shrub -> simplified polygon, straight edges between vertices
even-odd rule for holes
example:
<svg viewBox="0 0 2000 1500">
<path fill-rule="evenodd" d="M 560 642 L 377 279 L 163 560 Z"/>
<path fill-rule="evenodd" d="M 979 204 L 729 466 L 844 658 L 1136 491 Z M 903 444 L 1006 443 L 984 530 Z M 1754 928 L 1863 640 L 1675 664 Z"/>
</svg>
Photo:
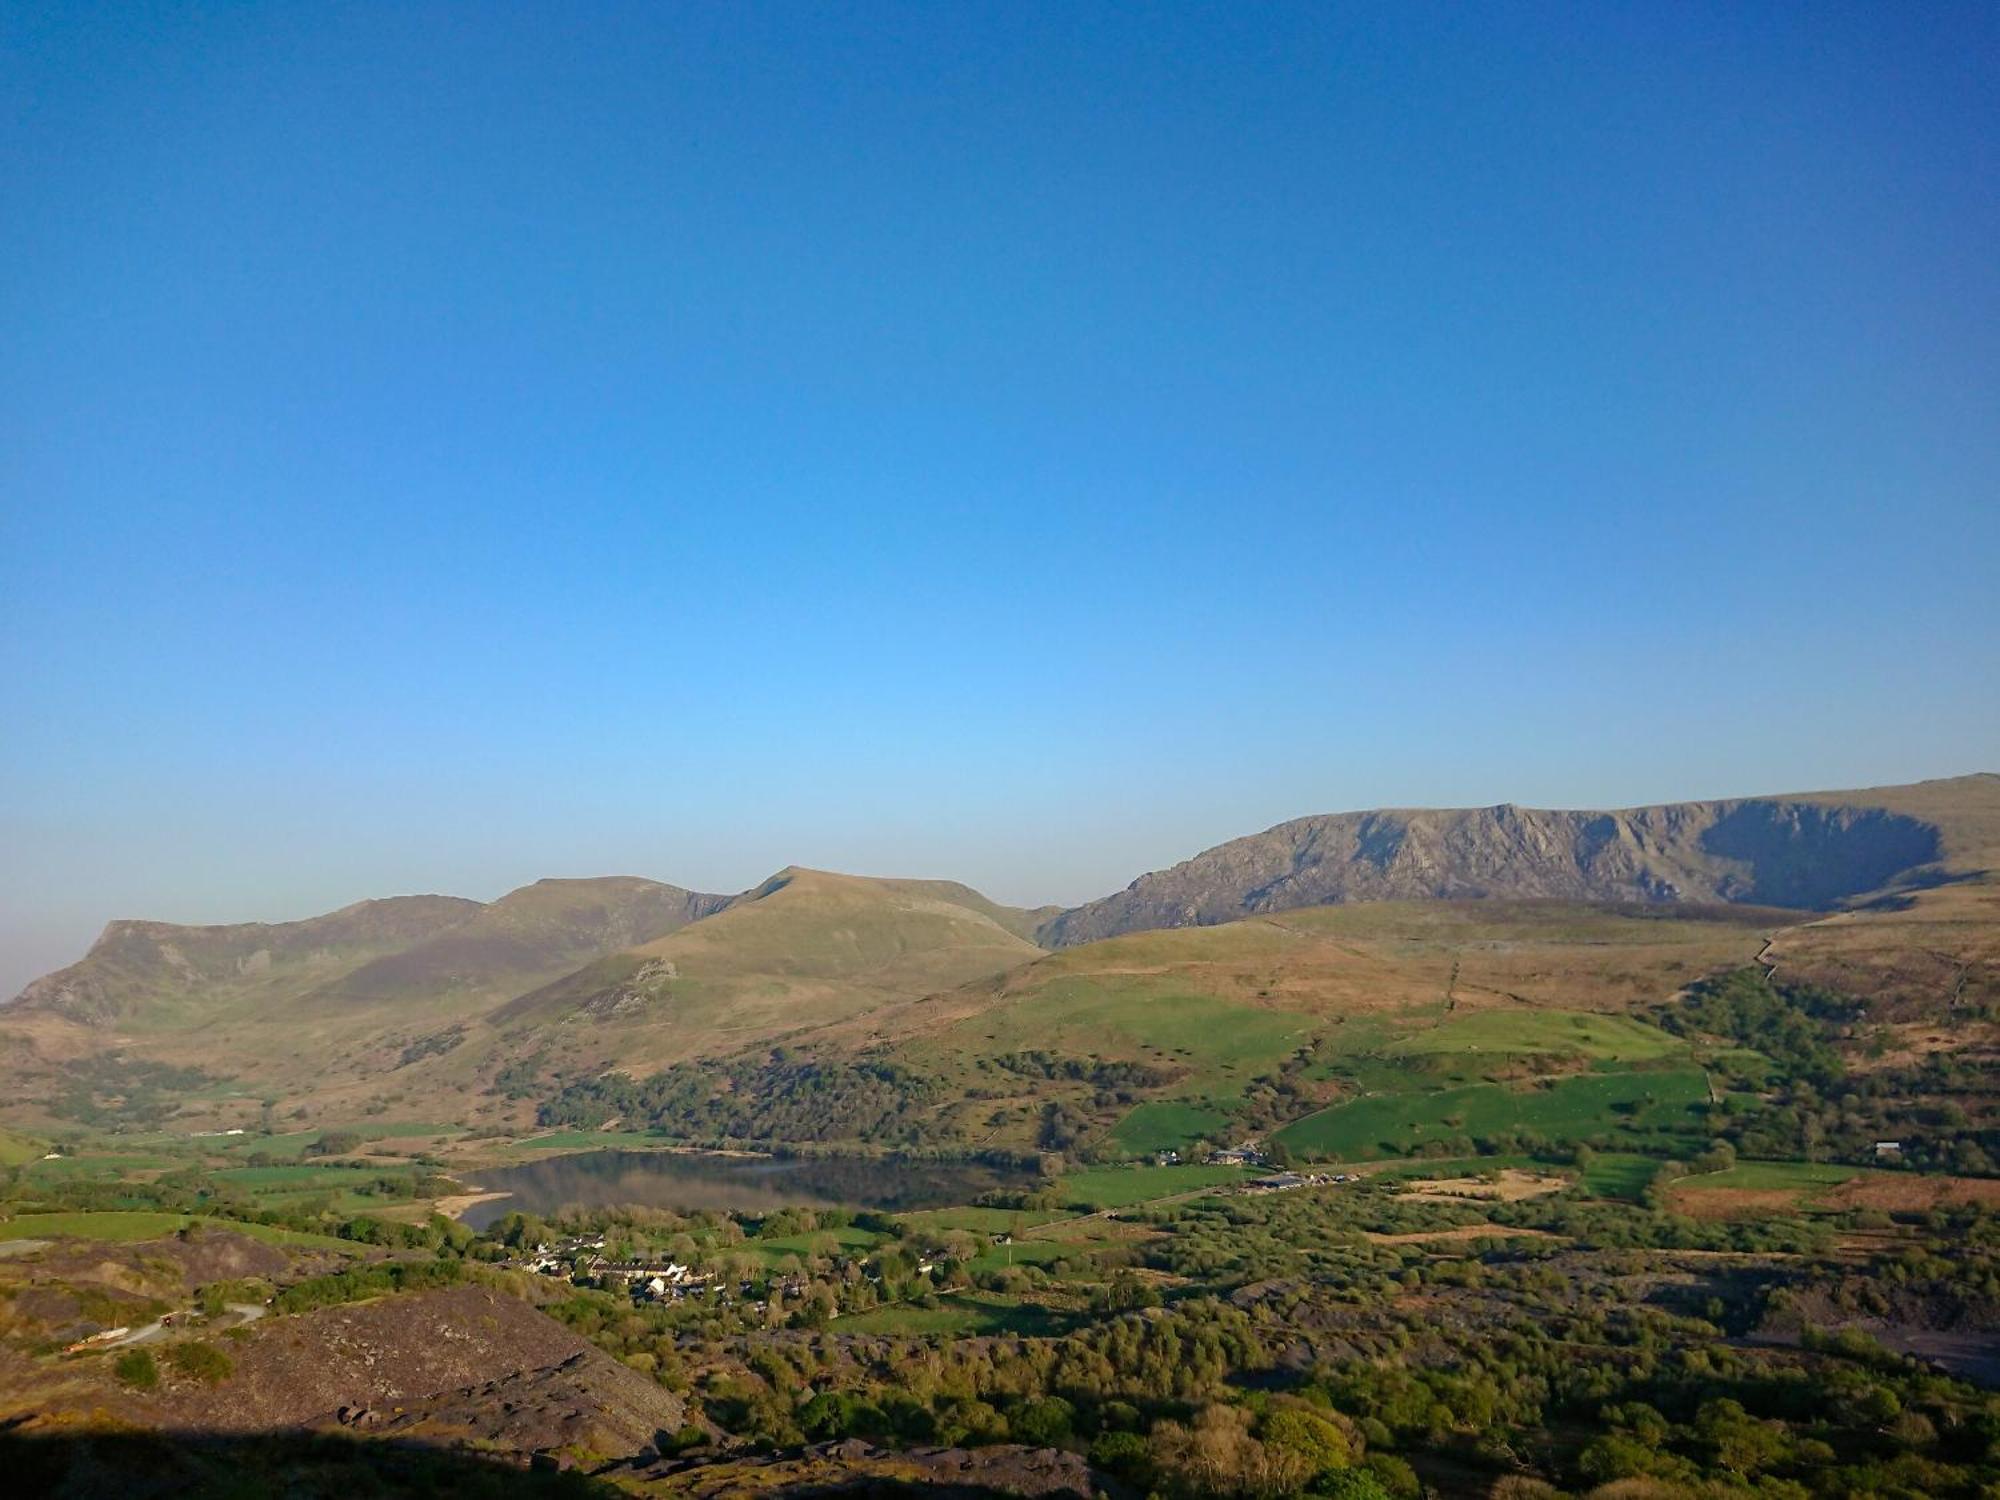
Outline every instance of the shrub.
<svg viewBox="0 0 2000 1500">
<path fill-rule="evenodd" d="M 1325 1472 L 1312 1484 L 1311 1494 L 1332 1497 L 1336 1500 L 1391 1500 L 1390 1493 L 1371 1471 L 1354 1469 L 1338 1469 Z"/>
<path fill-rule="evenodd" d="M 228 1378 L 234 1371 L 233 1361 L 216 1346 L 201 1340 L 173 1346 L 166 1353 L 167 1358 L 177 1371 L 191 1378 L 215 1385 Z"/>
<path fill-rule="evenodd" d="M 157 1386 L 159 1377 L 157 1366 L 150 1351 L 140 1348 L 131 1350 L 119 1356 L 113 1367 L 114 1376 L 122 1383 L 135 1389 L 150 1390 Z"/>
<path fill-rule="evenodd" d="M 1347 1467 L 1353 1460 L 1352 1446 L 1345 1433 L 1332 1422 L 1316 1414 L 1294 1407 L 1286 1407 L 1272 1412 L 1263 1422 L 1261 1435 L 1266 1444 L 1297 1454 L 1314 1472 Z"/>
<path fill-rule="evenodd" d="M 1125 1477 L 1135 1477 L 1143 1472 L 1148 1456 L 1148 1447 L 1145 1439 L 1137 1433 L 1128 1431 L 1110 1431 L 1098 1436 L 1089 1449 L 1089 1460 L 1094 1465 Z"/>
<path fill-rule="evenodd" d="M 1011 1424 L 1015 1437 L 1022 1442 L 1038 1446 L 1057 1446 L 1067 1441 L 1071 1435 L 1075 1408 L 1071 1403 L 1059 1396 L 1028 1402 L 1013 1414 Z"/>
</svg>

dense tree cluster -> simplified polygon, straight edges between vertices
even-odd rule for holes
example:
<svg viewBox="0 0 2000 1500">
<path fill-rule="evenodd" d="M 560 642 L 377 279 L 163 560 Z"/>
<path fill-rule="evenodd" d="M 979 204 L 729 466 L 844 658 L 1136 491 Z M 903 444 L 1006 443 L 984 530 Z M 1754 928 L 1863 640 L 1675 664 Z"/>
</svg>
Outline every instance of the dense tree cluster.
<svg viewBox="0 0 2000 1500">
<path fill-rule="evenodd" d="M 1865 1012 L 1860 1002 L 1818 987 L 1775 983 L 1761 967 L 1745 967 L 1694 983 L 1679 1002 L 1658 1011 L 1660 1026 L 1676 1035 L 1720 1038 L 1763 1055 L 1788 1077 L 1822 1086 L 1838 1078 L 1845 1071 L 1834 1042 L 1841 1030 Z"/>
<path fill-rule="evenodd" d="M 639 1081 L 618 1073 L 570 1083 L 539 1108 L 541 1124 L 594 1127 L 614 1118 L 687 1140 L 710 1142 L 865 1140 L 885 1147 L 921 1143 L 926 1137 L 922 1125 L 939 1093 L 935 1081 L 885 1060 L 835 1061 L 794 1057 L 781 1049 L 767 1057 L 722 1064 L 679 1064 Z"/>
</svg>

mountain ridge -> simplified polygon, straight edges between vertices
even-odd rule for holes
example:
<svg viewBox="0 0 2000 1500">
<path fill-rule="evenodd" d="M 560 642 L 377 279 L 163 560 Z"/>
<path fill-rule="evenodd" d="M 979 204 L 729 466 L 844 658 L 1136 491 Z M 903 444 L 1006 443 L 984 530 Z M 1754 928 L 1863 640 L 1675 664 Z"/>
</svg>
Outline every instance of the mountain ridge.
<svg viewBox="0 0 2000 1500">
<path fill-rule="evenodd" d="M 740 897 L 705 893 L 640 877 L 612 876 L 575 879 L 543 879 L 509 892 L 446 931 L 411 948 L 375 959 L 321 989 L 313 999 L 383 1001 L 414 992 L 483 992 L 509 996 L 585 965 L 606 953 L 652 941 L 725 908 Z"/>
<path fill-rule="evenodd" d="M 1123 892 L 1067 910 L 1008 908 L 955 881 L 859 877 L 790 866 L 738 895 L 707 894 L 631 875 L 536 881 L 487 904 L 443 895 L 368 900 L 296 922 L 190 926 L 126 919 L 114 921 L 80 961 L 30 983 L 0 1015 L 142 1032 L 373 1008 L 381 1025 L 517 1024 L 539 1015 L 633 1014 L 643 993 L 719 996 L 751 981 L 798 1006 L 797 1026 L 851 1013 L 858 996 L 902 998 L 1032 959 L 1038 952 L 1143 930 L 1208 925 L 1301 907 L 1381 900 L 1529 899 L 1651 904 L 1719 901 L 1826 912 L 1887 891 L 1894 900 L 2000 868 L 2000 776 L 1986 773 L 1892 787 L 1664 804 L 1612 811 L 1541 810 L 1505 804 L 1479 809 L 1380 809 L 1293 819 L 1135 879 Z M 662 985 L 681 958 L 699 955 L 716 983 L 705 985 L 693 969 Z M 964 963 L 944 955 L 962 943 Z"/>
<path fill-rule="evenodd" d="M 810 1003 L 818 1020 L 832 1010 L 852 1010 L 863 998 L 872 1001 L 959 984 L 1040 957 L 1041 949 L 1019 930 L 1030 914 L 992 902 L 974 889 L 952 881 L 857 876 L 792 866 L 749 889 L 717 914 L 650 942 L 629 947 L 509 1001 L 489 1017 L 493 1025 L 649 1022 L 671 1013 L 678 1028 L 703 1015 L 714 1024 L 741 1025 L 746 1015 Z"/>
<path fill-rule="evenodd" d="M 2000 776 L 1976 775 L 1888 788 L 1659 804 L 1618 810 L 1531 809 L 1508 803 L 1473 809 L 1379 809 L 1301 817 L 1212 847 L 1171 867 L 1140 876 L 1122 891 L 1064 912 L 1036 929 L 1043 947 L 1061 947 L 1140 930 L 1213 924 L 1263 912 L 1364 900 L 1551 899 L 1595 901 L 1723 901 L 1819 910 L 1897 885 L 1917 886 L 1988 868 L 2000 835 Z"/>
<path fill-rule="evenodd" d="M 317 971 L 326 977 L 438 936 L 477 914 L 483 904 L 462 897 L 413 895 L 359 901 L 327 913 L 281 923 L 179 924 L 140 919 L 112 919 L 82 959 L 30 982 L 4 1009 L 12 1013 L 44 1012 L 91 1024 L 126 1019 L 152 1002 L 173 1000 L 200 985 L 251 991 L 284 970 Z"/>
</svg>

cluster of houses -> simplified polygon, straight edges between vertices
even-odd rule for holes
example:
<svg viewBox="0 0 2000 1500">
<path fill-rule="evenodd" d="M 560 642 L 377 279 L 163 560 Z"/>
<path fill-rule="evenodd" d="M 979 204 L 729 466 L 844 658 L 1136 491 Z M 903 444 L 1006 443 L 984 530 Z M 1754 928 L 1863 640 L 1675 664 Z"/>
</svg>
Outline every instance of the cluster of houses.
<svg viewBox="0 0 2000 1500">
<path fill-rule="evenodd" d="M 1278 1192 L 1313 1186 L 1343 1184 L 1358 1180 L 1356 1174 L 1344 1174 L 1283 1172 L 1254 1180 L 1244 1185 L 1243 1192 Z"/>
<path fill-rule="evenodd" d="M 1260 1150 L 1253 1144 L 1222 1148 L 1211 1152 L 1205 1158 L 1206 1163 L 1212 1165 L 1247 1166 L 1263 1165 L 1265 1159 Z M 1157 1166 L 1175 1166 L 1183 1163 L 1183 1156 L 1178 1150 L 1164 1149 L 1157 1153 L 1155 1159 Z"/>
<path fill-rule="evenodd" d="M 612 1260 L 604 1254 L 606 1240 L 601 1237 L 572 1237 L 538 1244 L 526 1256 L 507 1264 L 538 1275 L 567 1278 L 579 1271 L 596 1278 L 623 1281 L 635 1300 L 676 1300 L 684 1295 L 708 1293 L 715 1276 L 669 1259 Z"/>
<path fill-rule="evenodd" d="M 567 1279 L 579 1272 L 605 1283 L 622 1282 L 634 1302 L 673 1302 L 689 1296 L 715 1294 L 719 1302 L 730 1300 L 731 1293 L 714 1272 L 698 1270 L 669 1258 L 614 1260 L 604 1254 L 605 1239 L 575 1237 L 536 1245 L 528 1255 L 506 1263 L 509 1267 L 545 1276 Z M 802 1296 L 808 1285 L 806 1278 L 796 1274 L 771 1278 L 770 1291 L 785 1296 Z M 737 1290 L 748 1297 L 754 1284 L 746 1279 Z M 929 1272 L 930 1265 L 918 1268 Z"/>
<path fill-rule="evenodd" d="M 1357 1174 L 1343 1173 L 1334 1174 L 1285 1171 L 1252 1180 L 1242 1186 L 1245 1192 L 1275 1192 L 1307 1187 L 1347 1183 L 1358 1180 Z M 1247 1168 L 1267 1165 L 1266 1156 L 1254 1142 L 1214 1150 L 1205 1157 L 1206 1164 Z M 1165 1150 L 1157 1153 L 1156 1162 L 1162 1166 L 1179 1165 L 1182 1159 L 1179 1151 Z"/>
<path fill-rule="evenodd" d="M 665 1262 L 629 1261 L 614 1262 L 598 1257 L 584 1267 L 588 1273 L 599 1278 L 622 1279 L 635 1300 L 677 1300 L 684 1295 L 708 1293 L 714 1273 L 694 1271 L 691 1267 L 669 1260 Z"/>
<path fill-rule="evenodd" d="M 578 1258 L 602 1253 L 607 1242 L 603 1236 L 592 1238 L 570 1236 L 551 1242 L 538 1243 L 525 1257 L 507 1263 L 511 1268 L 527 1270 L 540 1275 L 569 1275 Z"/>
</svg>

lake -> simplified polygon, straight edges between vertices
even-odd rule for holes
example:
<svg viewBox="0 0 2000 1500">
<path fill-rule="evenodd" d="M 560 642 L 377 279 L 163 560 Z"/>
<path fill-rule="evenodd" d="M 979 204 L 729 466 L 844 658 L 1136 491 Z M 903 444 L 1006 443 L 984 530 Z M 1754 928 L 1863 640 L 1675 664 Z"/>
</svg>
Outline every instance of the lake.
<svg viewBox="0 0 2000 1500">
<path fill-rule="evenodd" d="M 482 1230 L 512 1211 L 548 1215 L 566 1206 L 642 1205 L 687 1213 L 706 1209 L 743 1211 L 755 1214 L 796 1206 L 903 1211 L 962 1205 L 991 1190 L 1032 1187 L 1041 1181 L 1034 1173 L 973 1163 L 942 1163 L 854 1157 L 784 1158 L 641 1150 L 601 1150 L 550 1157 L 530 1163 L 466 1174 L 466 1188 L 509 1195 L 470 1206 L 460 1217 L 470 1227 Z"/>
</svg>

